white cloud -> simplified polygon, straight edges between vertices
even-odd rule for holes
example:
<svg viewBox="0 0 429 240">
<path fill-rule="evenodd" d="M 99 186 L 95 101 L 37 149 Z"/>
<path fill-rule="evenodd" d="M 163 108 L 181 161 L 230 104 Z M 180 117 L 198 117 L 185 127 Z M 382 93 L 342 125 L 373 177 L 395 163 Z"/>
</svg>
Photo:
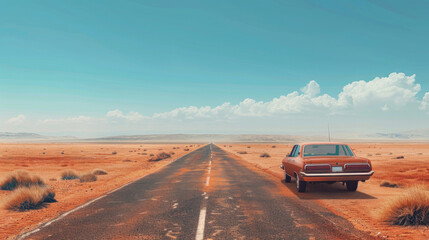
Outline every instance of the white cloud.
<svg viewBox="0 0 429 240">
<path fill-rule="evenodd" d="M 82 116 L 81 114 L 81 116 L 65 118 L 53 119 L 45 119 L 39 122 L 46 124 L 57 123 L 81 123 L 88 122 L 92 120 L 94 120 L 94 118 L 86 116 Z"/>
<path fill-rule="evenodd" d="M 424 110 L 429 110 L 429 92 L 426 92 L 420 104 L 419 109 Z"/>
<path fill-rule="evenodd" d="M 429 112 L 429 91 L 421 99 L 416 96 L 421 90 L 420 85 L 415 82 L 415 75 L 407 76 L 403 73 L 392 73 L 385 77 L 378 77 L 368 81 L 361 80 L 345 84 L 340 93 L 335 95 L 323 93 L 323 89 L 316 81 L 312 80 L 296 91 L 292 91 L 267 101 L 260 101 L 250 98 L 246 98 L 235 104 L 228 102 L 215 106 L 189 106 L 177 108 L 170 111 L 156 113 L 149 117 L 134 111 L 125 114 L 118 108 L 100 116 L 82 116 L 36 121 L 24 121 L 26 116 L 22 115 L 7 120 L 8 123 L 24 123 L 20 125 L 8 125 L 9 131 L 14 129 L 33 131 L 80 131 L 86 134 L 97 132 L 101 135 L 107 135 L 109 131 L 116 134 L 121 133 L 133 133 L 137 131 L 148 133 L 173 132 L 242 132 L 253 132 L 304 131 L 311 132 L 325 126 L 328 121 L 335 122 L 335 127 L 340 125 L 345 129 L 356 129 L 361 132 L 362 124 L 366 124 L 365 129 L 373 128 L 377 131 L 388 131 L 401 127 L 406 130 L 409 126 L 402 123 L 406 117 L 413 117 L 413 127 L 426 127 L 427 116 L 423 111 Z M 397 118 L 391 119 L 392 114 L 396 114 Z"/>
<path fill-rule="evenodd" d="M 142 115 L 137 112 L 129 112 L 128 114 L 124 115 L 120 110 L 116 109 L 117 110 L 114 110 L 107 112 L 106 117 L 115 119 L 124 119 L 132 121 L 135 121 L 140 120 L 144 118 Z"/>
<path fill-rule="evenodd" d="M 212 108 L 208 106 L 200 107 L 195 106 L 178 108 L 168 112 L 155 114 L 154 118 L 180 118 L 187 119 L 220 117 L 218 118 L 251 117 L 260 117 L 278 115 L 285 115 L 293 113 L 308 113 L 321 112 L 329 114 L 333 114 L 343 111 L 351 111 L 356 108 L 379 109 L 386 111 L 393 108 L 396 109 L 403 107 L 409 103 L 417 102 L 416 95 L 420 90 L 420 85 L 415 83 L 415 75 L 407 76 L 403 73 L 391 73 L 388 77 L 376 78 L 370 81 L 356 81 L 346 85 L 336 98 L 326 94 L 320 95 L 320 85 L 312 79 L 305 87 L 301 88 L 302 94 L 296 91 L 265 102 L 248 98 L 236 105 L 226 103 Z M 429 100 L 429 96 L 425 97 L 427 98 L 427 102 L 422 102 L 422 107 L 426 107 Z"/>
<path fill-rule="evenodd" d="M 304 87 L 301 90 L 303 93 L 312 97 L 317 96 L 320 92 L 320 87 L 318 83 L 316 81 L 312 80 Z"/>
<path fill-rule="evenodd" d="M 393 107 L 403 107 L 408 103 L 416 101 L 416 94 L 421 90 L 420 84 L 415 84 L 415 75 L 407 76 L 403 73 L 391 73 L 388 77 L 378 78 L 379 77 L 367 82 L 362 80 L 353 82 L 345 86 L 342 91 L 338 96 L 338 106 L 349 107 L 355 107 L 368 105 L 375 106 L 384 106 L 385 104 L 389 104 Z"/>
<path fill-rule="evenodd" d="M 11 118 L 6 121 L 9 124 L 13 124 L 17 125 L 22 123 L 26 120 L 26 116 L 22 114 L 17 115 L 19 116 L 13 117 Z"/>
</svg>

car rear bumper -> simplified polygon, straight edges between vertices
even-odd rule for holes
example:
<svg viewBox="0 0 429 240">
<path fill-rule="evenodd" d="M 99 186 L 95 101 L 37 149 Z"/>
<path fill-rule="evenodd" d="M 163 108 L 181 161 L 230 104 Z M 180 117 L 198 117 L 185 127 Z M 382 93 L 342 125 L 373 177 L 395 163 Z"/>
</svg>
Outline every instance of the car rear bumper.
<svg viewBox="0 0 429 240">
<path fill-rule="evenodd" d="M 356 172 L 348 173 L 344 172 L 338 173 L 312 173 L 300 172 L 300 174 L 304 181 L 312 182 L 317 181 L 346 181 L 359 180 L 357 181 L 367 180 L 374 174 L 374 170 L 369 172 Z"/>
</svg>

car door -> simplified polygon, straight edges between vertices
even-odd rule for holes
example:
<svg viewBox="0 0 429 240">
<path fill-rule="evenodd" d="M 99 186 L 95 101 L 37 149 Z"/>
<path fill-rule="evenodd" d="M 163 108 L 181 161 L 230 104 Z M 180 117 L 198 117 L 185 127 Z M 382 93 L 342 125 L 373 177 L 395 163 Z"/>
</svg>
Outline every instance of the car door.
<svg viewBox="0 0 429 240">
<path fill-rule="evenodd" d="M 290 158 L 289 156 L 290 171 L 291 172 L 287 174 L 293 177 L 295 172 L 298 173 L 301 171 L 300 154 L 301 146 L 299 145 L 295 145 L 294 151 L 292 152 Z"/>
<path fill-rule="evenodd" d="M 290 154 L 287 155 L 286 160 L 285 168 L 286 172 L 289 176 L 293 176 L 294 168 L 294 157 L 296 150 L 298 146 L 299 145 L 294 145 L 294 146 L 291 151 Z"/>
</svg>

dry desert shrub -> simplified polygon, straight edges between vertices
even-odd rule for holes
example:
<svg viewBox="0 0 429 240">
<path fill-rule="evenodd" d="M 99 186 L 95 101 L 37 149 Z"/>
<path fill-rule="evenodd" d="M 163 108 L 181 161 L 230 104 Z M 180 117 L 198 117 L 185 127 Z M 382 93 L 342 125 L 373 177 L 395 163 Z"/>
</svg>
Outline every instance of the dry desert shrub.
<svg viewBox="0 0 429 240">
<path fill-rule="evenodd" d="M 113 151 L 112 154 L 115 155 L 118 153 L 115 151 Z"/>
<path fill-rule="evenodd" d="M 189 151 L 189 148 L 185 148 L 184 151 Z"/>
<path fill-rule="evenodd" d="M 81 175 L 79 179 L 80 179 L 80 182 L 92 182 L 97 181 L 97 176 L 92 173 L 87 173 L 82 175 Z"/>
<path fill-rule="evenodd" d="M 247 154 L 247 152 L 245 151 L 240 151 L 236 153 L 243 154 Z"/>
<path fill-rule="evenodd" d="M 40 186 L 44 186 L 45 184 L 41 178 L 39 176 L 35 175 L 31 175 L 27 172 L 22 170 L 18 170 L 11 173 L 5 178 L 0 182 L 0 186 L 1 190 L 14 190 L 15 188 L 22 187 L 27 187 L 39 185 Z"/>
<path fill-rule="evenodd" d="M 22 211 L 41 208 L 48 202 L 56 202 L 55 197 L 55 193 L 47 187 L 43 186 L 38 186 L 34 185 L 29 187 L 20 187 L 13 191 L 10 195 L 6 197 L 2 203 L 2 207 L 6 209 L 18 211 Z"/>
<path fill-rule="evenodd" d="M 260 157 L 264 158 L 268 158 L 271 156 L 267 153 L 264 153 L 260 155 Z"/>
<path fill-rule="evenodd" d="M 172 157 L 170 156 L 172 155 L 164 152 L 160 153 L 159 153 L 148 161 L 158 161 Z"/>
<path fill-rule="evenodd" d="M 64 180 L 71 180 L 78 179 L 79 177 L 77 173 L 73 170 L 69 170 L 71 169 L 67 170 L 66 170 L 61 173 L 61 179 Z"/>
<path fill-rule="evenodd" d="M 276 148 L 275 144 L 274 146 L 273 144 L 272 148 Z"/>
<path fill-rule="evenodd" d="M 108 174 L 107 171 L 106 171 L 103 169 L 94 169 L 92 172 L 92 174 L 97 175 L 107 175 Z"/>
<path fill-rule="evenodd" d="M 251 148 L 251 146 L 247 146 L 247 148 Z"/>
<path fill-rule="evenodd" d="M 391 183 L 387 181 L 383 181 L 380 185 L 380 187 L 384 187 L 397 188 L 399 187 L 397 184 Z"/>
<path fill-rule="evenodd" d="M 381 212 L 380 216 L 383 221 L 389 222 L 395 225 L 429 225 L 429 193 L 427 189 L 423 186 L 416 186 L 407 190 L 403 194 L 392 200 L 387 204 Z"/>
</svg>

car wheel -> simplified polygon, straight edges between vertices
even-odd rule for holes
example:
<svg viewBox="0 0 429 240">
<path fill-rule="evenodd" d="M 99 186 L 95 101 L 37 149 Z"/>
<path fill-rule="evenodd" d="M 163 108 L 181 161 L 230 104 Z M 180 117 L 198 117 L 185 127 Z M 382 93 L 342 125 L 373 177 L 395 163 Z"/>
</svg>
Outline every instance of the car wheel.
<svg viewBox="0 0 429 240">
<path fill-rule="evenodd" d="M 285 173 L 287 172 L 285 170 L 284 172 L 284 178 L 286 183 L 287 181 L 287 183 L 291 182 L 291 177 Z"/>
<path fill-rule="evenodd" d="M 346 181 L 346 185 L 347 191 L 356 191 L 358 186 L 358 181 Z"/>
<path fill-rule="evenodd" d="M 305 192 L 306 190 L 306 182 L 301 180 L 300 179 L 297 173 L 296 176 L 296 180 L 297 188 L 298 192 Z"/>
</svg>

